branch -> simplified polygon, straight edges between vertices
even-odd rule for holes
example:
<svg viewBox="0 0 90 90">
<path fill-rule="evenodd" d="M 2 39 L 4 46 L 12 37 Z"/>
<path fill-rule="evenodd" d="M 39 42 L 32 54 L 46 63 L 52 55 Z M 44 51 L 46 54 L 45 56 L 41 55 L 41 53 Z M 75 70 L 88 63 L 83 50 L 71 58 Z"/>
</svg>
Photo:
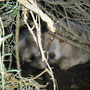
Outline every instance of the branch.
<svg viewBox="0 0 90 90">
<path fill-rule="evenodd" d="M 17 0 L 19 3 L 23 5 L 27 8 L 35 13 L 40 16 L 43 21 L 46 22 L 48 27 L 50 31 L 54 33 L 55 31 L 55 27 L 53 26 L 54 24 L 52 19 L 46 14 L 38 7 L 36 2 L 34 1 L 36 0 L 27 0 L 29 1 L 25 0 Z"/>
<path fill-rule="evenodd" d="M 19 49 L 18 45 L 19 39 L 19 31 L 20 19 L 20 13 L 18 9 L 17 13 L 16 22 L 16 57 L 17 69 L 20 70 L 20 64 L 19 53 Z"/>
</svg>

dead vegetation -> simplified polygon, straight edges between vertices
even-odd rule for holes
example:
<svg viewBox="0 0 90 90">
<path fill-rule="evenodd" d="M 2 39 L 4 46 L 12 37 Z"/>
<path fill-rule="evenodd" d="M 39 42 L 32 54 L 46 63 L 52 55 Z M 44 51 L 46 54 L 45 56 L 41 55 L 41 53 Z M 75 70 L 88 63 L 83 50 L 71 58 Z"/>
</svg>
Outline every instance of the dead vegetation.
<svg viewBox="0 0 90 90">
<path fill-rule="evenodd" d="M 46 0 L 16 0 L 18 1 L 12 0 L 0 0 L 0 43 L 0 82 L 1 80 L 0 88 L 2 88 L 2 90 L 15 90 L 13 89 L 17 88 L 17 90 L 40 90 L 40 88 L 46 88 L 47 84 L 46 85 L 42 85 L 35 81 L 35 79 L 39 78 L 41 75 L 47 72 L 50 75 L 53 82 L 53 89 L 56 90 L 56 86 L 54 77 L 53 72 L 47 61 L 49 60 L 47 59 L 49 58 L 45 57 L 45 52 L 42 47 L 41 40 L 41 29 L 42 23 L 41 25 L 41 20 L 45 22 L 47 25 L 49 32 L 58 38 L 60 38 L 65 41 L 73 45 L 88 51 L 90 51 L 90 1 L 88 0 L 79 1 L 75 0 L 65 0 L 67 1 L 61 0 L 62 1 L 54 0 L 50 0 L 52 1 Z M 43 61 L 46 63 L 47 67 L 44 71 L 37 76 L 35 77 L 30 77 L 26 78 L 22 77 L 20 73 L 21 73 L 20 63 L 19 52 L 18 44 L 19 40 L 19 28 L 25 25 L 27 25 L 26 26 L 32 35 L 35 42 L 39 49 L 40 49 L 42 60 Z M 17 70 L 16 70 L 9 68 L 9 70 L 5 68 L 4 64 L 5 60 L 4 60 L 6 55 L 7 56 L 11 57 L 12 52 L 11 51 L 11 46 L 12 48 L 14 43 L 16 46 L 16 56 Z M 13 24 L 16 26 L 15 33 L 16 36 L 14 37 L 12 28 Z M 6 33 L 5 31 L 8 26 L 8 30 L 9 34 L 8 35 L 4 34 Z M 36 37 L 34 32 L 34 28 L 36 28 L 37 33 L 37 37 Z M 29 19 L 29 15 L 31 15 L 32 19 L 31 21 L 27 19 Z M 5 50 L 6 46 L 7 47 L 9 48 L 7 52 L 7 54 Z M 33 25 L 30 26 L 30 23 L 33 22 Z M 17 74 L 9 74 L 15 72 Z M 13 60 L 11 59 L 10 58 L 11 61 L 10 62 Z M 73 30 L 71 29 L 72 27 L 73 29 Z"/>
</svg>

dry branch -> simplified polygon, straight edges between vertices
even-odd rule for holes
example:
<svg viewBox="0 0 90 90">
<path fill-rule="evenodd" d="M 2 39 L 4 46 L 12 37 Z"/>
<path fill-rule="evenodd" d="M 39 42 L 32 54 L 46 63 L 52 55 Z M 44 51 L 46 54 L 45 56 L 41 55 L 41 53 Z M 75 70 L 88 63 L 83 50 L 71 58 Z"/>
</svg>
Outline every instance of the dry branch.
<svg viewBox="0 0 90 90">
<path fill-rule="evenodd" d="M 79 1 L 75 2 L 75 0 L 69 2 L 65 2 L 63 1 L 64 4 L 67 4 L 65 5 L 61 4 L 63 3 L 58 1 L 56 2 L 62 3 L 59 5 L 62 5 L 62 6 L 65 10 L 64 10 L 66 13 L 67 14 L 66 10 L 71 10 L 70 11 L 71 14 L 73 12 L 74 13 L 73 17 L 75 17 L 74 20 L 72 17 L 71 20 L 73 19 L 73 21 L 76 22 L 81 22 L 81 24 L 80 24 L 82 28 L 81 29 L 76 27 L 78 27 L 78 25 L 75 24 L 77 24 L 79 23 L 73 24 L 76 25 L 77 26 L 73 26 L 72 29 L 70 29 L 71 27 L 72 23 L 69 23 L 68 25 L 68 21 L 70 21 L 70 20 L 66 14 L 66 17 L 63 18 L 66 19 L 66 23 L 65 21 L 64 24 L 62 23 L 60 18 L 58 17 L 60 16 L 59 13 L 60 9 L 58 12 L 57 9 L 57 4 L 53 5 L 53 4 L 51 5 L 52 2 L 55 3 L 53 2 L 57 3 L 55 2 L 57 1 L 44 1 L 48 3 L 46 3 L 46 9 L 43 5 L 42 7 L 43 9 L 46 13 L 43 12 L 40 8 L 36 1 L 37 0 L 27 0 L 29 1 L 25 0 L 22 1 L 20 0 L 17 1 L 19 2 L 27 8 L 35 13 L 40 16 L 42 20 L 46 22 L 48 27 L 52 34 L 53 32 L 54 36 L 58 35 L 59 37 L 59 38 L 63 39 L 69 43 L 77 47 L 81 48 L 85 50 L 90 51 L 90 38 L 89 40 L 90 34 L 90 30 L 89 30 L 86 28 L 84 28 L 88 30 L 85 31 L 83 27 L 85 27 L 83 26 L 88 27 L 88 25 L 84 23 L 87 22 L 87 19 L 89 20 L 88 18 L 90 17 L 87 11 L 86 10 L 82 10 L 84 9 L 79 5 L 84 5 L 81 2 L 77 3 Z M 83 18 L 83 22 L 80 20 L 77 19 L 79 19 L 79 15 L 81 15 L 82 19 Z M 82 33 L 82 36 L 79 36 L 78 34 L 79 32 Z M 48 9 L 48 7 L 52 9 L 51 10 L 52 12 L 51 12 Z M 56 14 L 56 16 L 53 15 L 55 14 L 51 13 L 53 12 L 55 12 Z M 58 21 L 59 22 L 58 24 L 54 23 Z M 73 4 L 76 7 L 74 8 L 73 9 Z M 68 8 L 68 6 L 67 3 L 70 4 Z M 85 4 L 88 6 L 88 5 L 86 2 Z M 63 27 L 65 29 L 62 29 Z M 54 33 L 55 31 L 56 35 Z M 87 10 L 89 9 L 88 7 Z M 77 11 L 80 10 L 79 12 Z M 86 17 L 86 20 L 84 20 L 85 19 Z M 90 25 L 90 20 L 89 23 Z M 78 31 L 75 30 L 80 30 Z M 81 14 L 82 12 L 82 16 Z M 77 15 L 78 13 L 78 17 Z M 77 20 L 75 20 L 76 18 Z M 59 24 L 59 28 L 58 26 Z M 70 27 L 69 29 L 69 25 Z M 60 28 L 61 26 L 62 28 Z M 53 8 L 54 7 L 56 8 Z"/>
<path fill-rule="evenodd" d="M 36 0 L 24 0 L 20 1 L 22 0 L 17 0 L 19 3 L 23 5 L 27 8 L 35 13 L 40 16 L 43 21 L 46 22 L 48 27 L 51 32 L 55 32 L 55 27 L 52 25 L 54 24 L 50 17 L 46 14 L 40 9 L 35 1 Z"/>
<path fill-rule="evenodd" d="M 33 14 L 34 13 L 30 11 L 32 17 L 37 31 L 37 40 L 36 42 L 36 37 L 33 32 L 33 29 L 31 29 L 27 22 L 27 17 L 25 13 L 24 14 L 24 20 L 28 28 L 34 39 L 36 43 L 37 45 L 38 43 L 38 47 L 40 50 L 42 58 L 42 61 L 45 62 L 48 68 L 44 69 L 46 70 L 44 71 L 40 74 L 41 76 L 44 72 L 48 72 L 52 79 L 53 83 L 54 90 L 56 90 L 55 80 L 54 77 L 53 72 L 50 66 L 49 66 L 47 58 L 45 56 L 44 50 L 43 50 L 41 42 L 41 35 L 40 22 L 40 17 L 39 20 L 39 25 L 37 22 L 37 18 L 36 20 Z M 36 78 L 39 76 L 35 77 Z"/>
<path fill-rule="evenodd" d="M 19 32 L 20 20 L 20 13 L 18 9 L 17 13 L 16 22 L 16 57 L 17 69 L 20 70 L 20 68 L 21 70 L 20 65 L 19 52 L 19 46 L 18 48 L 19 38 Z"/>
</svg>

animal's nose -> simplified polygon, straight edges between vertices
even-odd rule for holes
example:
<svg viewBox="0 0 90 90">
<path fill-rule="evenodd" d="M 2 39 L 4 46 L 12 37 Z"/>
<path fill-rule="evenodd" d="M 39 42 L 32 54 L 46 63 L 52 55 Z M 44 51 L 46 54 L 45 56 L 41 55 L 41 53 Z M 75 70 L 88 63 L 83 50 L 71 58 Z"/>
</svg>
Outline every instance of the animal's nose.
<svg viewBox="0 0 90 90">
<path fill-rule="evenodd" d="M 36 57 L 33 53 L 30 58 L 31 60 L 35 60 L 36 58 Z"/>
<path fill-rule="evenodd" d="M 50 59 L 54 59 L 55 57 L 55 53 L 54 52 L 50 52 L 49 55 L 49 56 Z"/>
</svg>

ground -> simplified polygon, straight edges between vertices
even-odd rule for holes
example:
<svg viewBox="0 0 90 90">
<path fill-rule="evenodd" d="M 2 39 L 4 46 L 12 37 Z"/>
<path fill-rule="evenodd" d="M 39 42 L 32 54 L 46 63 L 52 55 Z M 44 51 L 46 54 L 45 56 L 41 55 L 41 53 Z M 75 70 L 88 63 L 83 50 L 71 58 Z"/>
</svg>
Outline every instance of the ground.
<svg viewBox="0 0 90 90">
<path fill-rule="evenodd" d="M 59 66 L 55 66 L 53 70 L 54 74 L 55 77 L 57 82 L 58 88 L 58 90 L 90 90 L 90 62 L 87 63 L 82 65 L 78 65 L 71 68 L 65 71 L 61 70 Z M 36 75 L 42 71 L 40 70 L 38 70 L 35 68 L 30 67 L 29 64 L 24 63 L 26 64 L 22 65 L 22 75 L 24 76 L 28 76 L 26 75 L 32 74 Z M 47 90 L 53 90 L 52 87 L 52 83 L 50 81 L 50 77 L 46 74 L 42 76 L 45 77 L 40 82 L 44 84 L 47 82 L 49 82 L 49 84 L 47 88 Z"/>
</svg>

